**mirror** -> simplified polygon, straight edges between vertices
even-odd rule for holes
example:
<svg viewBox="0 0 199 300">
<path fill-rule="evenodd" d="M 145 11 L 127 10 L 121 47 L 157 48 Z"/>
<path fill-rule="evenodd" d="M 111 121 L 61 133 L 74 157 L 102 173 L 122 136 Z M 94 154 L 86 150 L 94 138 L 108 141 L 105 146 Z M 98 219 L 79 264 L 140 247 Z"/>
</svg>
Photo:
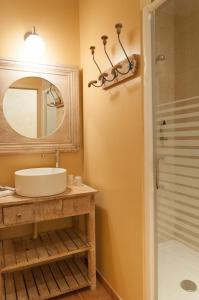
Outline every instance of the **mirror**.
<svg viewBox="0 0 199 300">
<path fill-rule="evenodd" d="M 47 136 L 53 133 L 60 125 L 63 120 L 64 114 L 64 103 L 60 92 L 56 86 L 47 80 L 39 77 L 26 77 L 18 80 L 11 84 L 4 95 L 3 102 L 3 109 L 4 115 L 8 123 L 15 131 L 23 136 L 31 138 L 39 138 Z"/>
<path fill-rule="evenodd" d="M 68 152 L 80 150 L 79 106 L 79 70 L 77 66 L 65 65 L 49 65 L 28 63 L 16 61 L 0 59 L 0 153 L 12 153 L 53 152 L 57 150 Z"/>
</svg>

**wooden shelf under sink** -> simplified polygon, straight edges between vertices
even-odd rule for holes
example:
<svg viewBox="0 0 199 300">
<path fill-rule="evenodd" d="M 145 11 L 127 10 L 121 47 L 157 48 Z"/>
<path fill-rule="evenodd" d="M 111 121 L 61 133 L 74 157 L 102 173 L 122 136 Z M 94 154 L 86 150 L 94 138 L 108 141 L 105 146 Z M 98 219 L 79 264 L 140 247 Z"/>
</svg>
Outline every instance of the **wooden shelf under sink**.
<svg viewBox="0 0 199 300">
<path fill-rule="evenodd" d="M 38 300 L 47 299 L 61 295 L 65 293 L 86 287 L 90 286 L 88 278 L 88 272 L 83 260 L 78 257 L 73 258 L 68 258 L 67 260 L 63 260 L 40 266 L 31 268 L 21 271 L 12 273 L 8 273 L 3 275 L 3 299 L 10 300 L 27 300 L 31 299 Z"/>
<path fill-rule="evenodd" d="M 43 233 L 40 233 L 37 239 L 33 239 L 30 237 L 23 237 L 19 238 L 0 241 L 0 255 L 2 263 L 2 267 L 1 272 L 4 273 L 17 271 L 29 268 L 30 267 L 52 262 L 66 258 L 68 256 L 83 252 L 89 250 L 89 245 L 86 240 L 86 238 L 75 231 L 75 230 L 71 228 L 69 229 L 65 229 Z"/>
<path fill-rule="evenodd" d="M 4 238 L 0 241 L 0 300 L 38 300 L 49 299 L 81 288 L 88 287 L 93 291 L 96 287 L 96 268 L 95 245 L 95 195 L 97 191 L 84 185 L 79 187 L 71 187 L 71 192 L 48 197 L 38 198 L 22 197 L 15 195 L 8 196 L 1 198 L 0 209 L 0 234 L 4 228 L 11 230 L 16 226 L 20 226 L 29 224 L 33 224 L 33 229 L 32 236 L 20 237 L 8 239 Z M 72 228 L 51 231 L 43 233 L 39 233 L 38 238 L 37 224 L 41 222 L 51 221 L 65 218 L 72 217 Z M 80 216 L 84 216 L 84 226 L 82 227 L 79 221 Z M 82 256 L 86 258 L 88 267 L 81 260 Z M 83 236 L 79 230 L 84 230 Z M 31 237 L 37 237 L 35 240 Z"/>
</svg>

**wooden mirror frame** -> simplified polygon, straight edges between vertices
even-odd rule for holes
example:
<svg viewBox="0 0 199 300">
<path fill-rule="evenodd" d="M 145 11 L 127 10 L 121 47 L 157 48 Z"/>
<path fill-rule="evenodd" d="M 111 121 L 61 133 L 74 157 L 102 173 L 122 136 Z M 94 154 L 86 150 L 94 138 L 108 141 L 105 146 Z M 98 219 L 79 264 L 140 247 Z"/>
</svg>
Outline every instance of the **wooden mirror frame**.
<svg viewBox="0 0 199 300">
<path fill-rule="evenodd" d="M 0 153 L 16 153 L 39 152 L 51 152 L 55 150 L 59 150 L 65 152 L 77 151 L 80 147 L 79 111 L 79 72 L 78 67 L 67 65 L 49 65 L 26 63 L 16 61 L 0 59 Z M 37 139 L 25 137 L 16 132 L 8 123 L 4 115 L 3 108 L 3 100 L 5 92 L 13 82 L 24 77 L 40 77 L 45 79 L 54 84 L 60 90 L 64 103 L 64 119 L 60 125 L 51 135 Z"/>
</svg>

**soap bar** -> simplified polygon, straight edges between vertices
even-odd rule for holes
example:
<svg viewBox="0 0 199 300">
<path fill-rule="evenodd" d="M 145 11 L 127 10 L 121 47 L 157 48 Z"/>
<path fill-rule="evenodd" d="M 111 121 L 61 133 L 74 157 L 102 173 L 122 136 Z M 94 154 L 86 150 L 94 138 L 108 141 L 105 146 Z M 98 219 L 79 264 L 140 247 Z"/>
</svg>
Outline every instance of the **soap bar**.
<svg viewBox="0 0 199 300">
<path fill-rule="evenodd" d="M 8 190 L 3 190 L 5 191 L 0 191 L 0 198 L 3 197 L 10 195 L 12 195 L 16 192 Z"/>
</svg>

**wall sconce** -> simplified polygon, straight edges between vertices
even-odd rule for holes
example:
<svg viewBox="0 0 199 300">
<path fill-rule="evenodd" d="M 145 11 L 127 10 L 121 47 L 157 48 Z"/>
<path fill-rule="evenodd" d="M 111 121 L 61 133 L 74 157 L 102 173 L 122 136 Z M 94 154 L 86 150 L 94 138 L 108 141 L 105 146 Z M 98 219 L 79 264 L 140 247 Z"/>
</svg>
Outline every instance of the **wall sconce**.
<svg viewBox="0 0 199 300">
<path fill-rule="evenodd" d="M 24 36 L 25 46 L 27 53 L 31 55 L 32 56 L 37 57 L 41 55 L 44 51 L 45 49 L 45 45 L 43 39 L 36 33 L 35 28 L 34 26 L 32 32 L 27 32 Z"/>
<path fill-rule="evenodd" d="M 103 43 L 104 49 L 105 54 L 111 66 L 110 69 L 106 70 L 107 71 L 102 72 L 95 58 L 95 46 L 91 46 L 90 48 L 94 63 L 95 63 L 100 74 L 98 78 L 98 80 L 93 80 L 88 83 L 88 87 L 94 86 L 95 87 L 102 87 L 105 89 L 109 88 L 123 81 L 136 76 L 137 75 L 138 67 L 138 60 L 139 56 L 135 54 L 128 56 L 121 41 L 120 36 L 122 27 L 123 27 L 121 23 L 117 23 L 115 26 L 118 38 L 118 41 L 123 52 L 125 56 L 124 60 L 114 65 L 108 53 L 106 48 L 107 44 L 108 36 L 104 35 L 101 38 Z"/>
</svg>

